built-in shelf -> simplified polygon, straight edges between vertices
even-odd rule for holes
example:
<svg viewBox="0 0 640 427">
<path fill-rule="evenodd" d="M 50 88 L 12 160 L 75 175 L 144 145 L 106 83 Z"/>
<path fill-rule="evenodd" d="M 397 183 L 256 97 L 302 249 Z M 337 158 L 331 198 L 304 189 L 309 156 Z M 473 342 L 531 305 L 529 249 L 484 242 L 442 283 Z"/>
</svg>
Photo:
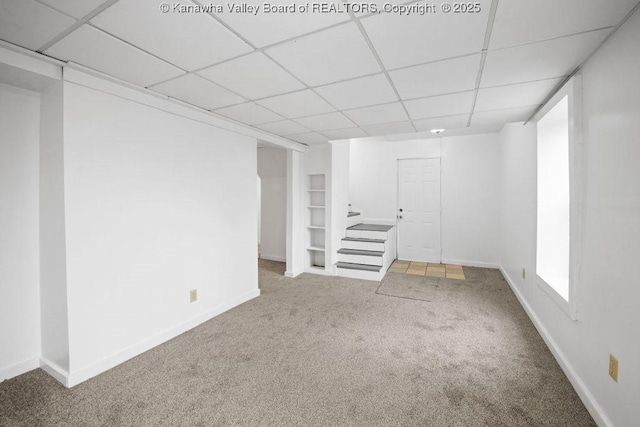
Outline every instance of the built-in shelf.
<svg viewBox="0 0 640 427">
<path fill-rule="evenodd" d="M 306 219 L 307 229 L 306 251 L 307 259 L 306 264 L 309 269 L 318 271 L 325 270 L 325 257 L 326 235 L 325 225 L 327 220 L 325 184 L 325 174 L 309 174 L 307 177 L 307 183 L 306 187 L 307 193 L 306 201 L 307 213 Z"/>
</svg>

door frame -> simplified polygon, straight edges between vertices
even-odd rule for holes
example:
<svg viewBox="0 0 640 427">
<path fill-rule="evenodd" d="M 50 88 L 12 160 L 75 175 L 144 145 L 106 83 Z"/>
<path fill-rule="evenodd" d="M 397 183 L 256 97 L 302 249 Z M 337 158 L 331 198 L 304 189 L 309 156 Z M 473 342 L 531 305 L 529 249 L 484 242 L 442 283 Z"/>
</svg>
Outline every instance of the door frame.
<svg viewBox="0 0 640 427">
<path fill-rule="evenodd" d="M 396 220 L 395 218 L 396 226 L 396 255 L 399 260 L 400 252 L 400 238 L 398 214 L 400 191 L 400 179 L 399 175 L 400 171 L 400 161 L 407 160 L 439 160 L 439 176 L 440 174 L 439 187 L 440 200 L 439 207 L 439 214 L 440 218 L 438 231 L 440 244 L 439 247 L 439 263 L 442 263 L 442 156 L 433 156 L 431 157 L 413 157 L 397 158 L 396 165 L 396 203 L 395 208 Z"/>
</svg>

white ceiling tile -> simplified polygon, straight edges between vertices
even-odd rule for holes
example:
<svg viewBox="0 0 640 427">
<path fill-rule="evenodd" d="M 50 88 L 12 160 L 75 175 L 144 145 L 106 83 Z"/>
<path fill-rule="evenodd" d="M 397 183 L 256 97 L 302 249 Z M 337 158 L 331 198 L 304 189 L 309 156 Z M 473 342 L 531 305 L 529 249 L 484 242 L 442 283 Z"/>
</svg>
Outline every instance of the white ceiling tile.
<svg viewBox="0 0 640 427">
<path fill-rule="evenodd" d="M 416 133 L 410 122 L 406 121 L 402 122 L 388 123 L 384 123 L 365 126 L 361 127 L 371 136 L 378 136 L 398 134 L 411 133 Z"/>
<path fill-rule="evenodd" d="M 158 0 L 121 0 L 91 20 L 91 23 L 177 66 L 190 71 L 210 65 L 249 52 L 252 48 L 206 13 L 181 13 L 175 12 L 161 13 Z M 184 0 L 181 4 L 190 5 L 189 0 Z"/>
<path fill-rule="evenodd" d="M 0 4 L 0 39 L 33 50 L 38 49 L 76 22 L 75 20 L 48 7 L 30 0 L 2 0 Z"/>
<path fill-rule="evenodd" d="M 436 117 L 452 115 L 463 113 L 470 113 L 472 108 L 473 101 L 475 97 L 475 91 L 468 91 L 455 94 L 437 96 L 408 101 L 405 101 L 405 105 L 412 119 L 417 119 L 431 117 Z"/>
<path fill-rule="evenodd" d="M 314 132 L 292 135 L 287 136 L 287 138 L 301 143 L 311 145 L 315 145 L 328 142 L 328 138 L 324 136 Z"/>
<path fill-rule="evenodd" d="M 521 107 L 479 112 L 473 113 L 471 120 L 471 126 L 480 126 L 497 124 L 502 125 L 506 123 L 526 121 L 531 116 L 537 107 L 538 106 L 530 106 L 526 107 Z"/>
<path fill-rule="evenodd" d="M 236 105 L 216 110 L 214 112 L 235 120 L 251 125 L 259 124 L 282 120 L 282 117 L 254 103 L 243 103 L 245 104 Z"/>
<path fill-rule="evenodd" d="M 257 47 L 262 47 L 286 40 L 348 20 L 350 15 L 343 13 L 265 13 L 263 6 L 264 2 L 274 5 L 301 5 L 302 3 L 294 3 L 290 0 L 278 0 L 267 2 L 260 0 L 248 0 L 247 4 L 260 6 L 259 12 L 254 15 L 250 13 L 230 13 L 227 6 L 230 2 L 225 5 L 225 13 L 216 15 L 236 31 Z M 337 5 L 341 3 L 337 1 L 324 3 L 328 4 L 332 3 Z"/>
<path fill-rule="evenodd" d="M 550 79 L 540 81 L 517 84 L 483 89 L 479 89 L 474 111 L 483 111 L 541 104 L 544 100 L 551 92 L 563 79 Z"/>
<path fill-rule="evenodd" d="M 346 117 L 341 112 L 333 112 L 331 113 L 319 115 L 296 119 L 297 122 L 315 131 L 321 131 L 346 128 L 354 126 L 354 123 Z"/>
<path fill-rule="evenodd" d="M 353 138 L 367 137 L 368 135 L 361 129 L 357 127 L 352 127 L 354 128 L 331 130 L 321 132 L 325 136 L 330 140 L 348 139 Z"/>
<path fill-rule="evenodd" d="M 208 110 L 234 104 L 240 103 L 247 100 L 205 79 L 194 74 L 188 74 L 177 78 L 151 87 L 152 90 L 172 97 Z"/>
<path fill-rule="evenodd" d="M 315 115 L 335 111 L 335 109 L 311 90 L 306 90 L 264 99 L 257 101 L 259 104 L 287 118 L 294 118 Z"/>
<path fill-rule="evenodd" d="M 105 2 L 107 0 L 39 0 L 39 1 L 78 19 L 83 17 Z"/>
<path fill-rule="evenodd" d="M 474 89 L 480 62 L 480 54 L 465 57 L 431 63 L 390 72 L 390 75 L 402 99 L 409 99 L 463 91 Z"/>
<path fill-rule="evenodd" d="M 228 61 L 218 65 L 199 71 L 199 74 L 250 99 L 257 99 L 305 88 L 302 84 L 269 58 L 262 53 L 256 52 L 246 56 Z"/>
<path fill-rule="evenodd" d="M 369 107 L 346 111 L 343 112 L 359 126 L 371 125 L 381 123 L 396 122 L 408 120 L 408 118 L 402 106 L 399 102 L 387 104 Z"/>
<path fill-rule="evenodd" d="M 414 120 L 413 123 L 418 131 L 429 131 L 432 129 L 457 129 L 466 127 L 469 117 L 469 113 L 449 116 L 423 119 L 419 120 Z"/>
<path fill-rule="evenodd" d="M 256 127 L 268 132 L 283 136 L 303 133 L 307 133 L 311 130 L 291 120 L 284 120 L 275 122 L 263 124 Z"/>
<path fill-rule="evenodd" d="M 438 9 L 436 13 L 414 14 L 385 13 L 366 18 L 361 21 L 374 46 L 386 68 L 390 69 L 448 58 L 468 54 L 481 52 L 485 35 L 491 2 L 490 0 L 481 0 L 479 13 L 443 13 Z M 418 2 L 411 6 L 425 5 L 427 2 Z"/>
<path fill-rule="evenodd" d="M 266 53 L 286 68 L 309 86 L 315 86 L 374 73 L 381 72 L 380 68 L 371 51 L 357 27 L 354 23 L 348 23 L 293 40 L 267 49 Z"/>
<path fill-rule="evenodd" d="M 569 35 L 594 29 L 617 25 L 626 14 L 637 4 L 637 0 L 561 0 L 520 0 L 516 1 L 503 1 L 498 4 L 489 47 L 493 49 Z"/>
<path fill-rule="evenodd" d="M 494 86 L 560 77 L 569 75 L 606 36 L 610 30 L 603 30 L 510 48 L 494 51 L 490 51 L 487 55 L 480 87 Z"/>
<path fill-rule="evenodd" d="M 87 25 L 83 25 L 46 50 L 44 54 L 66 61 L 72 61 L 139 86 L 145 87 L 174 77 L 184 73 L 183 71 L 165 62 L 143 52 L 99 30 Z"/>
<path fill-rule="evenodd" d="M 397 101 L 397 97 L 386 77 L 382 74 L 370 76 L 333 84 L 316 88 L 316 92 L 318 93 L 339 109 L 349 109 Z"/>
</svg>

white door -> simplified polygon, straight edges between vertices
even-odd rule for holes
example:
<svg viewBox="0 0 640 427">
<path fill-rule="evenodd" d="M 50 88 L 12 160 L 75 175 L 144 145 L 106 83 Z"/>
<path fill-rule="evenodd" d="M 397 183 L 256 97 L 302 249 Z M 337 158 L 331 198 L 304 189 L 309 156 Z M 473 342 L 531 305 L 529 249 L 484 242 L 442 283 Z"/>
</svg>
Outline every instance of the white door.
<svg viewBox="0 0 640 427">
<path fill-rule="evenodd" d="M 398 258 L 404 260 L 412 260 L 434 262 L 440 263 L 441 258 L 440 235 L 440 158 L 433 159 L 407 159 L 398 161 L 398 209 L 397 213 L 398 233 Z"/>
</svg>

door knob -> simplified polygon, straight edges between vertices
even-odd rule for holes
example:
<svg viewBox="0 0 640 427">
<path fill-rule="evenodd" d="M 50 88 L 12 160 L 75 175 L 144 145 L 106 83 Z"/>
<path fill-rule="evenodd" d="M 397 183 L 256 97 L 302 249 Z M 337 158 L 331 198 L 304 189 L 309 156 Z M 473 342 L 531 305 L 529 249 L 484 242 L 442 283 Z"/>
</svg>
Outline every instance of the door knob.
<svg viewBox="0 0 640 427">
<path fill-rule="evenodd" d="M 398 215 L 398 219 L 402 219 L 403 218 L 402 215 Z"/>
<path fill-rule="evenodd" d="M 401 208 L 400 207 L 399 212 L 403 212 L 403 209 Z"/>
</svg>

